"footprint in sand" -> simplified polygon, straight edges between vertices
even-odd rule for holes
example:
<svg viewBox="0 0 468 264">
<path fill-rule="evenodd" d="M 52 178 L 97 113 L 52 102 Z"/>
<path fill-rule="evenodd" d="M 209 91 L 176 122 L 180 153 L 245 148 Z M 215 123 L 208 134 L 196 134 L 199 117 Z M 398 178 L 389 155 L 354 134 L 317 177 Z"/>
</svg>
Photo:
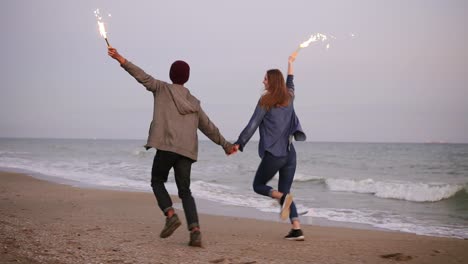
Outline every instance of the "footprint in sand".
<svg viewBox="0 0 468 264">
<path fill-rule="evenodd" d="M 231 263 L 231 261 L 228 262 L 228 259 L 224 258 L 219 258 L 221 259 L 216 259 L 209 262 L 212 263 Z M 254 264 L 258 262 L 255 261 L 250 261 L 246 262 L 241 262 L 241 264 Z"/>
<path fill-rule="evenodd" d="M 221 259 L 216 259 L 209 262 L 211 263 L 222 263 L 226 262 L 226 259 L 224 258 L 219 258 Z"/>
<path fill-rule="evenodd" d="M 381 255 L 380 257 L 388 259 L 391 259 L 397 261 L 407 261 L 413 259 L 413 257 L 409 255 L 401 254 L 403 253 L 391 253 L 393 254 L 389 254 Z"/>
</svg>

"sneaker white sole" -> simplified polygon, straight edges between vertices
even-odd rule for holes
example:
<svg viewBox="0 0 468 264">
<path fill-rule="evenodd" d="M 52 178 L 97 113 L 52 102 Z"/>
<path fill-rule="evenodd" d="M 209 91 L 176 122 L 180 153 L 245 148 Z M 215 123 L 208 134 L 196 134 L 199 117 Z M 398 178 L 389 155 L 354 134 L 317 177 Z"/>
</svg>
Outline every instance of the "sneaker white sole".
<svg viewBox="0 0 468 264">
<path fill-rule="evenodd" d="M 304 236 L 300 236 L 298 237 L 284 238 L 291 241 L 304 241 L 305 239 L 305 237 Z"/>
<path fill-rule="evenodd" d="M 291 194 L 287 194 L 284 201 L 280 214 L 280 218 L 283 220 L 284 220 L 288 219 L 290 212 L 290 207 L 292 203 L 293 199 L 292 195 Z"/>
</svg>

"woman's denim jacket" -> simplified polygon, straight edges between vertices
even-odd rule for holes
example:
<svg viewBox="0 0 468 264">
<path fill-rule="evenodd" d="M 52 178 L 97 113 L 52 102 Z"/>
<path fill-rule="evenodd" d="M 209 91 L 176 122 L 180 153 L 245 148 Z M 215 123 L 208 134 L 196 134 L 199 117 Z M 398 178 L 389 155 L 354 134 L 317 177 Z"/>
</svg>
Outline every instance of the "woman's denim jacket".
<svg viewBox="0 0 468 264">
<path fill-rule="evenodd" d="M 274 107 L 267 111 L 258 104 L 248 124 L 241 133 L 235 144 L 239 144 L 241 152 L 245 146 L 258 128 L 260 133 L 260 140 L 258 150 L 259 155 L 262 159 L 266 151 L 270 152 L 273 155 L 279 157 L 287 156 L 290 149 L 293 136 L 296 141 L 306 141 L 306 136 L 302 129 L 300 122 L 294 110 L 294 90 L 293 75 L 288 75 L 287 78 L 286 84 L 292 96 L 291 102 L 288 106 L 282 107 Z"/>
</svg>

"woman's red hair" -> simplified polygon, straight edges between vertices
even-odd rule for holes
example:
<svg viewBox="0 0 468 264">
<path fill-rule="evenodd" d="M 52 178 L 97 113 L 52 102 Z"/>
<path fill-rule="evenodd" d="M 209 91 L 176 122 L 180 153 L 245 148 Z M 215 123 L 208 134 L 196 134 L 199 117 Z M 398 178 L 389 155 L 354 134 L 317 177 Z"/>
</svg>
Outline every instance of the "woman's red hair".
<svg viewBox="0 0 468 264">
<path fill-rule="evenodd" d="M 274 107 L 288 106 L 291 96 L 286 86 L 283 75 L 280 70 L 276 69 L 272 69 L 267 71 L 266 76 L 268 83 L 266 88 L 266 93 L 261 97 L 260 102 L 260 106 L 268 110 Z"/>
</svg>

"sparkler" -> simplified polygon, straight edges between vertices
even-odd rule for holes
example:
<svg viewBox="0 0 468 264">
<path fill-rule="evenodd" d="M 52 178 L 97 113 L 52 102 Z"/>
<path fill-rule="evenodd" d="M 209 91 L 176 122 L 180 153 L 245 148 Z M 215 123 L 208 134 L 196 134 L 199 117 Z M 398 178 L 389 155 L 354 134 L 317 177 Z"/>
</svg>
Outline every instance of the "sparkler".
<svg viewBox="0 0 468 264">
<path fill-rule="evenodd" d="M 306 41 L 300 44 L 299 47 L 293 52 L 296 54 L 303 48 L 309 47 L 310 43 L 319 41 L 323 42 L 327 41 L 328 38 L 336 38 L 332 36 L 329 37 L 326 35 L 319 33 L 309 36 L 311 37 Z M 330 46 L 328 43 L 326 46 L 327 50 Z"/>
<path fill-rule="evenodd" d="M 292 56 L 296 57 L 301 49 L 308 47 L 312 42 L 328 42 L 332 39 L 336 39 L 336 37 L 332 35 L 326 35 L 321 33 L 317 33 L 312 35 L 311 35 L 309 39 L 306 41 L 300 44 L 298 48 L 292 53 Z M 357 36 L 353 33 L 349 33 L 349 35 L 351 38 L 352 39 L 356 37 Z M 330 43 L 327 43 L 325 46 L 325 47 L 327 51 L 330 47 Z"/>
<path fill-rule="evenodd" d="M 109 40 L 108 42 L 107 35 L 107 31 L 106 33 L 104 22 L 102 20 L 102 16 L 100 14 L 99 8 L 94 11 L 95 16 L 96 16 L 99 29 L 99 31 L 101 35 L 105 40 L 107 44 L 108 47 L 110 47 Z M 111 15 L 109 14 L 108 16 L 110 17 Z"/>
</svg>

